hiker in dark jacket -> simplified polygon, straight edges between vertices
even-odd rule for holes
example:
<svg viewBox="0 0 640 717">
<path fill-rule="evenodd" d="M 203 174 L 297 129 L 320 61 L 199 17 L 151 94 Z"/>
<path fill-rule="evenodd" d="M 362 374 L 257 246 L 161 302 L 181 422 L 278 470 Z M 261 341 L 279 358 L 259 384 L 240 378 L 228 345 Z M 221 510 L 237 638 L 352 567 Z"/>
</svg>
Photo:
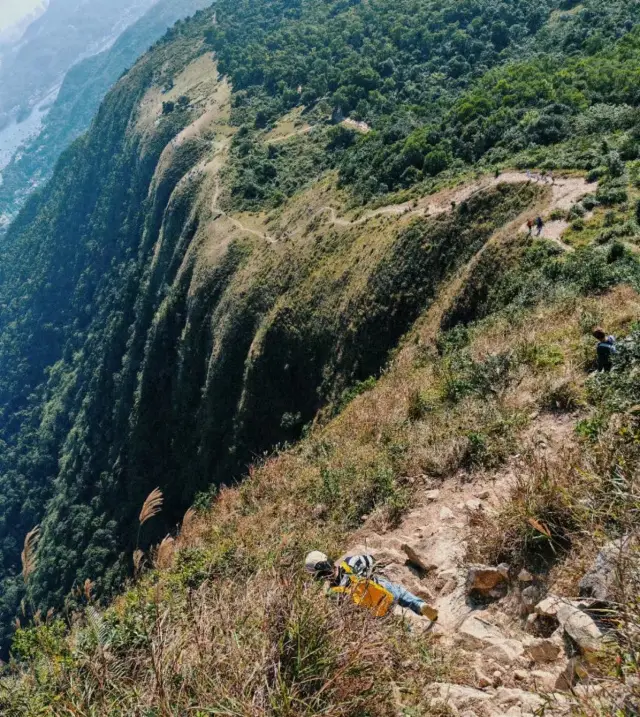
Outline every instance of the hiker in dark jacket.
<svg viewBox="0 0 640 717">
<path fill-rule="evenodd" d="M 437 620 L 438 611 L 428 605 L 424 601 L 401 586 L 391 582 L 379 575 L 374 575 L 375 569 L 375 559 L 370 555 L 358 555 L 345 558 L 338 566 L 333 565 L 326 555 L 318 551 L 313 551 L 306 556 L 304 568 L 316 578 L 329 580 L 331 588 L 348 588 L 351 582 L 351 576 L 366 580 L 371 580 L 385 589 L 393 596 L 395 603 L 433 621 Z"/>
<path fill-rule="evenodd" d="M 598 371 L 603 371 L 607 372 L 611 370 L 612 366 L 612 356 L 616 353 L 615 340 L 610 334 L 608 337 L 602 328 L 595 328 L 592 335 L 597 339 L 598 342 L 596 350 L 597 358 L 597 367 Z"/>
<path fill-rule="evenodd" d="M 541 216 L 538 216 L 535 223 L 537 228 L 537 236 L 541 236 L 544 225 L 544 224 L 543 220 Z"/>
</svg>

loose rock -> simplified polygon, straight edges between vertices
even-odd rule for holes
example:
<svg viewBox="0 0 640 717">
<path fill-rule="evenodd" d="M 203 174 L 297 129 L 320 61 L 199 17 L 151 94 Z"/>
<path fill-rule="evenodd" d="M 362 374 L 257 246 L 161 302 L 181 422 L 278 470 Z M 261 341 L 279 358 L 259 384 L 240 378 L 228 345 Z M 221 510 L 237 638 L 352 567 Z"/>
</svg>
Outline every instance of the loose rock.
<svg viewBox="0 0 640 717">
<path fill-rule="evenodd" d="M 599 649 L 602 638 L 602 634 L 593 619 L 572 602 L 552 595 L 539 603 L 535 608 L 538 614 L 556 619 L 567 635 L 576 643 L 583 654 L 591 653 Z"/>
<path fill-rule="evenodd" d="M 508 590 L 508 582 L 503 571 L 499 568 L 495 568 L 482 565 L 474 565 L 469 568 L 466 585 L 466 590 L 467 594 L 470 598 L 481 599 L 497 599 L 505 596 Z"/>
<path fill-rule="evenodd" d="M 556 688 L 557 677 L 553 674 L 542 670 L 533 670 L 530 674 L 534 685 L 537 690 L 543 692 L 553 692 Z"/>
<path fill-rule="evenodd" d="M 551 640 L 547 639 L 540 639 L 527 646 L 525 651 L 528 657 L 537 663 L 542 663 L 553 662 L 559 657 L 561 650 L 560 646 Z"/>
<path fill-rule="evenodd" d="M 455 519 L 455 515 L 454 514 L 449 508 L 445 507 L 443 507 L 440 512 L 440 520 L 443 521 L 450 521 Z"/>
<path fill-rule="evenodd" d="M 510 639 L 504 639 L 502 640 L 497 640 L 483 650 L 483 655 L 501 665 L 510 665 L 523 655 L 524 651 L 524 647 L 519 641 Z"/>
<path fill-rule="evenodd" d="M 475 513 L 483 510 L 482 501 L 476 498 L 475 498 L 469 500 L 465 503 L 465 507 L 467 511 L 471 513 Z"/>
<path fill-rule="evenodd" d="M 426 501 L 429 503 L 434 502 L 438 500 L 440 495 L 440 490 L 436 489 L 432 489 L 432 490 L 427 491 L 425 495 Z"/>
<path fill-rule="evenodd" d="M 617 567 L 621 557 L 630 544 L 630 537 L 627 536 L 618 540 L 610 542 L 601 550 L 588 573 L 582 579 L 579 584 L 579 593 L 581 597 L 587 597 L 604 601 L 610 598 L 610 594 L 615 584 L 617 572 Z"/>
<path fill-rule="evenodd" d="M 476 684 L 481 688 L 485 688 L 491 686 L 492 682 L 483 672 L 476 668 L 475 673 L 476 680 Z"/>
<path fill-rule="evenodd" d="M 573 608 L 565 619 L 560 617 L 561 624 L 563 624 L 564 630 L 574 641 L 579 647 L 583 655 L 597 651 L 600 647 L 603 635 L 592 618 L 588 615 L 577 608 Z"/>
<path fill-rule="evenodd" d="M 543 588 L 536 585 L 530 585 L 521 591 L 521 601 L 523 605 L 529 612 L 533 610 L 543 596 Z"/>
<path fill-rule="evenodd" d="M 506 639 L 504 635 L 499 628 L 475 617 L 471 615 L 458 627 L 457 640 L 464 649 L 473 650 L 481 649 L 493 644 L 497 641 L 501 641 Z"/>
<path fill-rule="evenodd" d="M 405 554 L 409 563 L 415 566 L 420 570 L 427 573 L 437 569 L 437 566 L 430 562 L 426 557 L 422 555 L 413 547 L 405 543 L 400 547 Z"/>
<path fill-rule="evenodd" d="M 578 682 L 587 678 L 588 676 L 588 672 L 583 662 L 580 658 L 571 658 L 566 668 L 560 676 L 558 677 L 555 685 L 555 689 L 563 691 L 570 691 Z"/>
</svg>

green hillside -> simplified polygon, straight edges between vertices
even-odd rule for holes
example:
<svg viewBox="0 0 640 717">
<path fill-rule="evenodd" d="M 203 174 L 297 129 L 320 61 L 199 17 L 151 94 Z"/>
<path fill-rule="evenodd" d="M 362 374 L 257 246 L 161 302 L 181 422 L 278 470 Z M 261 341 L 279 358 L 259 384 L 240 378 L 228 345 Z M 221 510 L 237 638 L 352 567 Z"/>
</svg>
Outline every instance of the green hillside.
<svg viewBox="0 0 640 717">
<path fill-rule="evenodd" d="M 345 658 L 345 641 L 357 639 L 338 611 L 297 578 L 303 552 L 323 542 L 339 553 L 363 524 L 394 531 L 433 482 L 497 474 L 513 460 L 526 460 L 533 487 L 485 525 L 468 556 L 543 572 L 553 586 L 576 584 L 567 566 L 591 559 L 605 539 L 626 535 L 635 513 L 637 316 L 639 284 L 640 108 L 640 3 L 508 0 L 221 1 L 171 29 L 109 90 L 88 131 L 62 154 L 51 181 L 29 200 L 0 242 L 0 623 L 6 655 L 18 620 L 13 670 L 0 685 L 0 705 L 6 714 L 180 715 L 184 714 L 389 715 L 398 689 L 407 697 L 405 715 L 440 714 L 425 707 L 426 684 L 465 671 L 390 622 L 369 628 L 384 657 L 378 683 L 375 657 L 365 650 Z M 576 454 L 562 460 L 554 483 L 523 446 L 540 413 L 569 421 Z M 625 339 L 617 370 L 589 378 L 595 352 L 590 332 L 599 323 Z M 181 550 L 166 561 L 154 550 L 194 502 L 201 515 L 177 542 Z M 109 602 L 143 563 L 156 565 L 101 618 L 94 609 Z M 156 486 L 165 494 L 161 513 L 140 526 L 140 507 Z M 37 556 L 24 568 L 24 538 L 40 524 Z M 217 639 L 225 656 L 244 644 L 237 663 L 205 657 Z M 86 629 L 65 635 L 74 613 L 89 604 Z M 528 235 L 526 221 L 540 215 L 547 226 L 539 238 Z M 590 495 L 600 496 L 587 521 L 581 507 Z M 178 636 L 170 649 L 158 634 Z"/>
<path fill-rule="evenodd" d="M 81 134 L 87 130 L 104 96 L 125 70 L 129 68 L 148 47 L 159 38 L 177 21 L 209 5 L 208 0 L 163 0 L 154 4 L 152 8 L 130 27 L 126 29 L 109 49 L 82 61 L 71 68 L 67 74 L 56 99 L 44 120 L 42 132 L 34 139 L 28 141 L 2 172 L 2 183 L 0 187 L 0 213 L 5 223 L 13 219 L 34 188 L 41 185 L 50 178 L 60 154 Z"/>
</svg>

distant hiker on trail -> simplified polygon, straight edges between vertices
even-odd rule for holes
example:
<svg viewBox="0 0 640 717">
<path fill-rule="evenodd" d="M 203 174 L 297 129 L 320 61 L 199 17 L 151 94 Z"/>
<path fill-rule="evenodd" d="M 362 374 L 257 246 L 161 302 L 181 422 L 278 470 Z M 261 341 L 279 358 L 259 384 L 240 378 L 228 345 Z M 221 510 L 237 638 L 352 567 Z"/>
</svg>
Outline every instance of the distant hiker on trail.
<svg viewBox="0 0 640 717">
<path fill-rule="evenodd" d="M 608 337 L 602 328 L 597 328 L 593 330 L 593 335 L 597 340 L 598 342 L 596 350 L 597 358 L 597 370 L 607 372 L 611 370 L 612 366 L 612 356 L 616 353 L 615 338 L 610 335 Z"/>
<path fill-rule="evenodd" d="M 534 222 L 531 218 L 527 220 L 528 236 L 531 236 L 534 224 Z"/>
<path fill-rule="evenodd" d="M 535 224 L 537 228 L 537 236 L 541 236 L 543 230 L 544 224 L 543 220 L 541 216 L 538 216 L 535 222 Z"/>
<path fill-rule="evenodd" d="M 366 607 L 377 616 L 381 617 L 387 614 L 394 604 L 407 608 L 419 615 L 424 616 L 433 622 L 437 620 L 438 612 L 416 596 L 401 586 L 391 582 L 382 576 L 375 574 L 375 559 L 370 555 L 359 555 L 348 557 L 337 566 L 331 563 L 326 555 L 318 551 L 313 551 L 305 558 L 305 570 L 318 579 L 329 580 L 329 592 L 333 594 L 349 594 L 356 604 Z"/>
</svg>

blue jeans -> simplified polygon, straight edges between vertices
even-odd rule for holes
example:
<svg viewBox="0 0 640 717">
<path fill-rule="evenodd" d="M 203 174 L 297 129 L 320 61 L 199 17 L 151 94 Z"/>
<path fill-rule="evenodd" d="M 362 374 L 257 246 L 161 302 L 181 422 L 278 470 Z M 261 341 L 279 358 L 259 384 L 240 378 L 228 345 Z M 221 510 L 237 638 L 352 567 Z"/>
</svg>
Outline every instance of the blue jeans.
<svg viewBox="0 0 640 717">
<path fill-rule="evenodd" d="M 403 608 L 408 608 L 420 616 L 422 607 L 425 605 L 424 601 L 417 597 L 401 586 L 390 582 L 384 578 L 377 576 L 376 581 L 393 595 L 395 602 Z"/>
</svg>

